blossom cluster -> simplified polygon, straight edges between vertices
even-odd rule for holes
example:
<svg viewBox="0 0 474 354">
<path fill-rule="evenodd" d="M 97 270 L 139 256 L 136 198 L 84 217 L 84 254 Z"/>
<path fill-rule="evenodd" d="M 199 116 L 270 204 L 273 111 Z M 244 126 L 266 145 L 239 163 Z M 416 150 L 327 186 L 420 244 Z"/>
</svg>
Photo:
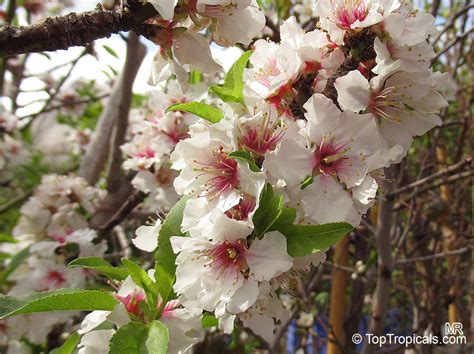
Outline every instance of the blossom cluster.
<svg viewBox="0 0 474 354">
<path fill-rule="evenodd" d="M 231 333 L 236 318 L 271 344 L 276 326 L 285 318 L 285 310 L 277 295 L 279 287 L 285 289 L 295 271 L 324 260 L 324 248 L 300 257 L 287 247 L 290 236 L 276 226 L 263 228 L 258 214 L 265 211 L 269 191 L 282 197 L 284 207 L 296 213 L 296 225 L 318 225 L 343 221 L 356 227 L 374 201 L 378 187 L 377 179 L 383 178 L 383 168 L 399 162 L 407 153 L 413 139 L 441 123 L 438 112 L 448 104 L 441 94 L 443 75 L 431 72 L 430 61 L 435 53 L 426 40 L 435 30 L 433 16 L 412 9 L 406 1 L 318 1 L 315 9 L 320 18 L 321 28 L 306 33 L 292 16 L 280 27 L 281 43 L 261 39 L 255 42 L 249 68 L 244 73 L 243 104 L 222 104 L 223 118 L 216 124 L 200 121 L 189 128 L 189 138 L 179 141 L 171 155 L 171 168 L 181 172 L 173 182 L 177 193 L 187 199 L 181 226 L 182 235 L 170 238 L 177 264 L 174 288 L 182 307 L 213 313 L 226 333 Z M 146 226 L 137 233 L 136 245 L 149 251 L 157 247 L 156 235 L 160 228 L 159 220 L 155 226 Z"/>
<path fill-rule="evenodd" d="M 132 181 L 132 185 L 142 192 L 151 194 L 147 208 L 155 211 L 159 208 L 167 212 L 176 204 L 178 197 L 173 187 L 173 182 L 176 175 L 175 171 L 171 170 L 170 155 L 177 143 L 188 136 L 189 126 L 197 122 L 198 118 L 190 113 L 177 111 L 165 112 L 167 108 L 173 104 L 182 103 L 202 98 L 203 94 L 203 87 L 196 85 L 184 95 L 181 91 L 176 81 L 172 80 L 167 84 L 165 89 L 161 90 L 156 89 L 149 92 L 147 105 L 142 108 L 132 110 L 130 117 L 129 133 L 125 144 L 121 146 L 125 159 L 123 166 L 125 170 L 135 171 L 136 174 Z"/>
<path fill-rule="evenodd" d="M 436 31 L 433 16 L 414 10 L 409 2 L 396 0 L 306 1 L 293 10 L 302 16 L 319 17 L 318 28 L 306 32 L 294 17 L 289 17 L 279 28 L 279 43 L 264 38 L 251 42 L 261 31 L 266 19 L 254 0 L 206 1 L 147 0 L 160 15 L 152 20 L 162 27 L 158 36 L 160 51 L 153 63 L 151 82 L 158 85 L 144 107 L 132 109 L 125 141 L 121 148 L 124 158 L 123 167 L 133 177 L 131 185 L 148 196 L 146 210 L 169 212 L 166 219 L 140 226 L 131 242 L 137 249 L 154 253 L 155 268 L 147 272 L 131 260 L 123 259 L 124 267 L 115 267 L 101 259 L 109 247 L 88 224 L 106 193 L 76 176 L 46 175 L 20 210 L 21 216 L 13 232 L 16 243 L 2 243 L 0 251 L 12 254 L 26 250 L 29 259 L 7 277 L 11 285 L 8 295 L 14 296 L 62 288 L 85 288 L 90 271 L 66 266 L 72 259 L 88 257 L 93 269 L 105 271 L 114 286 L 111 307 L 89 313 L 80 324 L 79 354 L 114 352 L 114 338 L 165 325 L 169 336 L 168 353 L 185 353 L 203 337 L 203 316 L 212 317 L 223 332 L 232 334 L 235 323 L 240 323 L 271 344 L 279 327 L 291 313 L 283 301 L 284 293 L 294 293 L 300 274 L 325 261 L 327 249 L 359 223 L 375 201 L 379 181 L 384 178 L 383 169 L 399 162 L 408 152 L 414 139 L 441 123 L 439 111 L 448 105 L 443 95 L 446 76 L 432 71 L 431 61 L 435 54 L 427 39 Z M 25 338 L 32 344 L 40 343 L 55 324 L 73 322 L 70 314 L 29 314 L 9 319 L 2 326 L 10 341 Z M 222 85 L 205 86 L 204 82 L 189 83 L 193 73 L 215 74 L 221 69 L 212 56 L 205 30 L 219 45 L 230 46 L 240 43 L 251 46 L 230 69 Z M 85 112 L 73 90 L 57 97 L 65 106 L 65 114 L 73 120 Z M 2 142 L 18 127 L 14 117 L 0 109 Z M 12 159 L 0 141 L 0 169 Z M 42 321 L 41 332 L 34 324 Z M 320 237 L 325 232 L 334 236 Z"/>
<path fill-rule="evenodd" d="M 18 119 L 15 115 L 11 114 L 4 103 L 0 101 L 0 172 L 6 176 L 6 172 L 12 168 L 24 162 L 28 158 L 28 154 L 25 149 L 24 145 L 19 135 L 19 123 Z"/>
<path fill-rule="evenodd" d="M 2 243 L 0 249 L 3 253 L 12 254 L 27 253 L 26 260 L 9 275 L 7 280 L 11 285 L 7 295 L 14 296 L 27 295 L 34 292 L 65 288 L 85 288 L 88 272 L 78 268 L 68 268 L 66 264 L 78 257 L 103 256 L 107 248 L 105 240 L 96 243 L 97 233 L 89 228 L 88 219 L 93 214 L 104 195 L 102 191 L 88 185 L 84 179 L 71 175 L 46 175 L 27 202 L 20 209 L 21 216 L 18 223 L 13 230 L 14 243 Z M 20 316 L 6 320 L 2 325 L 5 338 L 13 346 L 15 341 L 26 337 L 30 343 L 41 344 L 53 327 L 59 323 L 71 323 L 72 315 L 63 313 L 47 314 L 40 313 Z"/>
<path fill-rule="evenodd" d="M 212 57 L 208 39 L 201 33 L 207 29 L 211 34 L 212 41 L 222 46 L 233 46 L 238 43 L 246 45 L 250 44 L 252 40 L 260 34 L 265 25 L 265 17 L 263 12 L 258 6 L 256 0 L 220 0 L 216 1 L 200 0 L 195 0 L 178 3 L 178 0 L 143 0 L 142 2 L 152 4 L 161 18 L 158 22 L 162 27 L 154 42 L 160 45 L 160 52 L 155 56 L 154 65 L 154 73 L 151 81 L 155 83 L 166 81 L 169 77 L 170 72 L 175 73 L 182 88 L 187 90 L 188 73 L 194 70 L 198 70 L 202 73 L 212 75 L 219 71 L 221 67 Z"/>
</svg>

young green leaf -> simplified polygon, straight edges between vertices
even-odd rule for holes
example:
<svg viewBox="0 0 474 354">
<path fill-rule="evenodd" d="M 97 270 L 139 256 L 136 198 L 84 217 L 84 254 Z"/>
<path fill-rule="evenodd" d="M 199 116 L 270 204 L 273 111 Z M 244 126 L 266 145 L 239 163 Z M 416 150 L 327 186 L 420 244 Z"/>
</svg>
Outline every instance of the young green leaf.
<svg viewBox="0 0 474 354">
<path fill-rule="evenodd" d="M 244 105 L 243 90 L 243 76 L 244 70 L 253 52 L 251 51 L 247 51 L 235 62 L 229 70 L 227 74 L 223 85 L 214 85 L 210 86 L 210 90 L 213 92 L 225 102 L 235 102 L 240 103 Z"/>
<path fill-rule="evenodd" d="M 175 263 L 176 259 L 176 255 L 173 251 L 170 240 L 171 236 L 185 236 L 185 234 L 181 232 L 181 225 L 184 211 L 188 198 L 186 197 L 182 197 L 169 212 L 161 227 L 158 238 L 158 248 L 155 254 L 156 265 L 155 268 L 155 278 L 160 290 L 160 293 L 165 302 L 171 298 L 172 294 L 172 286 L 174 282 L 176 267 Z"/>
<path fill-rule="evenodd" d="M 331 223 L 320 225 L 288 225 L 278 230 L 286 236 L 288 254 L 293 257 L 297 257 L 306 256 L 326 248 L 334 244 L 352 230 L 353 226 L 347 223 L 339 222 L 341 223 Z"/>
<path fill-rule="evenodd" d="M 0 234 L 0 242 L 13 243 L 17 243 L 18 241 L 18 240 L 7 234 L 1 233 Z"/>
<path fill-rule="evenodd" d="M 148 305 L 152 309 L 156 309 L 157 304 L 158 294 L 159 293 L 157 284 L 149 277 L 146 271 L 142 269 L 139 265 L 127 259 L 122 259 L 122 261 L 129 271 L 132 279 L 135 283 L 145 291 L 146 296 Z"/>
<path fill-rule="evenodd" d="M 109 354 L 115 354 L 119 353 L 128 354 L 144 354 L 148 352 L 145 349 L 144 342 L 148 334 L 148 328 L 145 324 L 134 322 L 133 322 L 121 327 L 115 332 L 110 341 L 109 346 Z"/>
<path fill-rule="evenodd" d="M 283 228 L 293 224 L 296 218 L 296 209 L 292 208 L 283 208 L 280 215 L 278 217 L 273 224 L 269 229 L 269 231 L 273 231 L 283 229 Z"/>
<path fill-rule="evenodd" d="M 44 292 L 33 293 L 23 297 L 13 297 L 0 295 L 0 319 L 21 314 L 56 311 L 77 310 L 100 310 L 111 311 L 118 302 L 112 295 L 106 292 L 97 290 L 67 289 L 61 289 Z"/>
<path fill-rule="evenodd" d="M 191 102 L 187 103 L 180 103 L 174 104 L 170 106 L 166 109 L 166 112 L 173 111 L 183 111 L 191 113 L 204 119 L 212 123 L 216 123 L 220 121 L 224 116 L 222 112 L 217 108 L 207 104 L 200 102 Z"/>
<path fill-rule="evenodd" d="M 69 336 L 68 338 L 60 347 L 52 350 L 50 354 L 73 354 L 73 353 L 77 346 L 79 342 L 80 338 L 79 334 L 76 332 Z"/>
<path fill-rule="evenodd" d="M 110 47 L 106 45 L 103 45 L 103 48 L 111 55 L 118 59 L 119 59 L 119 57 L 116 52 L 115 50 L 114 50 Z"/>
<path fill-rule="evenodd" d="M 142 353 L 153 354 L 166 354 L 168 349 L 169 337 L 169 333 L 168 328 L 161 322 L 155 319 L 149 326 L 148 335 L 144 343 L 144 348 L 142 345 Z"/>
<path fill-rule="evenodd" d="M 262 191 L 260 199 L 259 206 L 255 213 L 253 217 L 254 227 L 254 233 L 257 237 L 261 237 L 268 231 L 281 215 L 283 207 L 283 197 L 274 195 L 271 185 L 267 183 Z"/>
<path fill-rule="evenodd" d="M 7 279 L 10 274 L 20 265 L 25 261 L 29 254 L 29 247 L 27 247 L 14 255 L 8 265 L 2 273 L 1 272 L 0 279 L 0 284 L 3 284 Z"/>
<path fill-rule="evenodd" d="M 79 267 L 91 269 L 96 271 L 105 275 L 111 279 L 120 280 L 125 280 L 129 273 L 127 269 L 119 267 L 115 267 L 105 260 L 101 258 L 97 257 L 81 257 L 83 258 L 78 258 L 72 261 L 67 266 L 72 268 Z"/>
<path fill-rule="evenodd" d="M 250 153 L 246 151 L 238 150 L 240 151 L 235 151 L 230 153 L 228 156 L 229 158 L 233 158 L 248 162 L 250 170 L 254 172 L 261 172 L 261 170 L 257 165 L 253 159 Z"/>
<path fill-rule="evenodd" d="M 214 327 L 218 326 L 218 321 L 216 317 L 212 314 L 204 314 L 202 318 L 202 328 L 207 328 Z"/>
</svg>

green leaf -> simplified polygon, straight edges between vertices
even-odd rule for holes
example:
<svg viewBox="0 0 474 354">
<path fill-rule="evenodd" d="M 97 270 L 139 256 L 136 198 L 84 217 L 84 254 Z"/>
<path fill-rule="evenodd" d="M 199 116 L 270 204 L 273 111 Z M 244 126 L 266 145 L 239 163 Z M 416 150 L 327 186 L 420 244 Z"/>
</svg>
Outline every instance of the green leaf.
<svg viewBox="0 0 474 354">
<path fill-rule="evenodd" d="M 72 354 L 77 346 L 79 342 L 80 338 L 79 334 L 77 332 L 68 337 L 68 338 L 60 347 L 55 349 L 51 351 L 51 354 Z"/>
<path fill-rule="evenodd" d="M 170 106 L 166 109 L 166 112 L 173 111 L 183 111 L 191 113 L 204 119 L 212 123 L 216 123 L 220 121 L 224 116 L 222 112 L 217 108 L 207 104 L 200 102 L 191 102 L 187 103 L 180 103 L 174 104 Z"/>
<path fill-rule="evenodd" d="M 121 280 L 125 280 L 129 273 L 127 269 L 119 267 L 115 267 L 105 260 L 101 258 L 97 257 L 85 257 L 81 258 L 78 258 L 72 261 L 67 266 L 72 268 L 79 267 L 91 269 L 96 271 L 105 275 L 111 279 Z"/>
<path fill-rule="evenodd" d="M 127 259 L 122 259 L 122 261 L 129 271 L 132 279 L 135 283 L 145 291 L 146 296 L 148 305 L 152 310 L 156 309 L 158 296 L 158 287 L 156 283 L 149 277 L 146 271 L 142 269 L 139 265 Z"/>
<path fill-rule="evenodd" d="M 143 347 L 141 353 L 154 354 L 166 354 L 167 352 L 169 340 L 169 333 L 168 328 L 161 322 L 155 319 L 150 325 L 148 335 L 146 339 Z M 185 335 L 184 333 L 181 335 Z"/>
<path fill-rule="evenodd" d="M 198 70 L 194 70 L 189 73 L 189 80 L 188 80 L 190 84 L 195 84 L 199 83 L 203 81 L 203 77 L 202 73 Z"/>
<path fill-rule="evenodd" d="M 314 180 L 313 176 L 309 176 L 307 177 L 306 177 L 304 181 L 301 183 L 301 187 L 300 187 L 302 190 L 306 188 L 314 182 Z"/>
<path fill-rule="evenodd" d="M 261 172 L 261 170 L 257 165 L 253 159 L 250 153 L 246 151 L 244 151 L 238 150 L 240 151 L 235 151 L 230 153 L 228 156 L 229 158 L 233 158 L 248 162 L 250 170 L 254 172 Z"/>
<path fill-rule="evenodd" d="M 214 315 L 210 314 L 204 314 L 202 318 L 202 327 L 203 329 L 212 327 L 216 327 L 218 325 L 218 321 L 216 317 Z"/>
<path fill-rule="evenodd" d="M 33 293 L 23 297 L 13 297 L 0 295 L 0 319 L 21 314 L 44 312 L 74 310 L 99 310 L 112 311 L 118 301 L 110 294 L 106 292 L 97 290 L 67 289 L 61 289 L 52 291 Z"/>
<path fill-rule="evenodd" d="M 257 237 L 261 237 L 268 231 L 281 215 L 283 207 L 283 197 L 274 195 L 271 185 L 268 182 L 262 191 L 260 199 L 259 206 L 255 213 L 253 217 L 254 227 L 254 233 Z"/>
<path fill-rule="evenodd" d="M 120 59 L 117 53 L 110 47 L 106 45 L 103 45 L 103 47 L 107 52 L 113 56 L 118 59 Z"/>
<path fill-rule="evenodd" d="M 11 236 L 7 234 L 1 233 L 0 236 L 0 242 L 15 243 L 19 242 L 17 240 Z"/>
<path fill-rule="evenodd" d="M 174 282 L 176 267 L 175 263 L 176 259 L 176 255 L 173 251 L 170 240 L 171 236 L 186 236 L 181 230 L 181 227 L 184 209 L 187 203 L 188 197 L 182 197 L 169 212 L 161 227 L 158 238 L 158 248 L 155 254 L 156 265 L 155 266 L 155 278 L 159 288 L 164 303 L 171 299 L 173 295 L 172 287 Z"/>
<path fill-rule="evenodd" d="M 222 86 L 218 85 L 211 85 L 209 89 L 213 92 L 225 102 L 236 102 L 245 105 L 243 95 L 243 76 L 244 70 L 253 52 L 251 51 L 247 51 L 235 62 L 229 70 L 225 78 L 224 84 Z"/>
<path fill-rule="evenodd" d="M 145 324 L 134 322 L 133 322 L 121 327 L 115 332 L 110 341 L 109 346 L 109 354 L 136 354 L 147 353 L 142 351 L 143 343 L 148 333 L 148 328 Z"/>
<path fill-rule="evenodd" d="M 353 226 L 347 223 L 341 223 L 331 223 L 320 225 L 288 225 L 278 230 L 286 236 L 288 254 L 293 257 L 299 257 L 308 255 L 329 247 L 334 244 L 352 230 Z"/>
<path fill-rule="evenodd" d="M 2 273 L 1 272 L 0 279 L 0 284 L 3 284 L 7 279 L 9 275 L 15 271 L 23 262 L 29 255 L 29 247 L 27 247 L 14 255 L 8 265 Z"/>
<path fill-rule="evenodd" d="M 283 228 L 293 224 L 297 214 L 296 209 L 292 208 L 283 208 L 280 214 L 276 220 L 273 224 L 269 229 L 269 231 L 279 230 Z"/>
</svg>

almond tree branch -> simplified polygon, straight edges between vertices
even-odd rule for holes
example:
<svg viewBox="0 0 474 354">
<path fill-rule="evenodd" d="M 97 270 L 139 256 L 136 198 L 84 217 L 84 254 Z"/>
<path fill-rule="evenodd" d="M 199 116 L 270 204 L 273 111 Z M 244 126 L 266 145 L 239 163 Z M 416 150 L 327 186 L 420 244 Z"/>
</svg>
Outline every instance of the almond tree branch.
<svg viewBox="0 0 474 354">
<path fill-rule="evenodd" d="M 133 51 L 127 52 L 127 59 L 123 70 L 114 85 L 110 98 L 105 107 L 100 117 L 92 140 L 88 147 L 79 167 L 78 175 L 83 177 L 92 185 L 98 181 L 99 174 L 107 160 L 110 137 L 118 119 L 124 115 L 128 115 L 128 110 L 130 103 L 124 105 L 129 95 L 131 98 L 131 93 L 134 80 L 145 54 L 144 48 L 139 46 L 137 41 L 137 46 Z"/>
<path fill-rule="evenodd" d="M 391 254 L 392 225 L 393 221 L 392 219 L 393 201 L 389 199 L 385 199 L 380 201 L 375 237 L 376 241 L 378 257 L 376 287 L 373 296 L 373 300 L 370 321 L 367 333 L 371 333 L 377 336 L 382 334 L 389 304 L 391 285 L 392 287 L 392 276 L 393 262 Z M 365 341 L 362 354 L 371 354 L 376 352 L 377 347 Z M 387 180 L 393 179 L 394 175 L 394 168 L 392 167 L 385 169 L 385 175 Z M 392 188 L 390 183 L 384 181 L 384 186 L 389 192 Z"/>
<path fill-rule="evenodd" d="M 109 192 L 113 192 L 119 189 L 123 176 L 121 172 L 122 154 L 120 146 L 124 144 L 128 123 L 129 112 L 132 100 L 132 88 L 136 72 L 131 70 L 125 70 L 123 81 L 126 83 L 122 87 L 121 98 L 118 111 L 114 135 L 107 181 L 107 185 Z M 139 67 L 146 54 L 146 47 L 141 43 L 138 35 L 134 32 L 130 32 L 127 44 L 127 51 L 125 68 L 130 66 Z"/>
<path fill-rule="evenodd" d="M 73 12 L 63 16 L 49 17 L 37 24 L 17 27 L 6 24 L 0 27 L 0 57 L 12 56 L 18 54 L 60 50 L 75 46 L 85 46 L 100 38 L 110 37 L 114 33 L 133 30 L 149 38 L 156 36 L 156 26 L 149 25 L 142 23 L 147 19 L 158 14 L 150 4 L 140 5 L 137 0 L 128 0 L 128 6 L 122 11 L 111 11 L 105 10 L 99 5 L 96 10 L 77 14 Z"/>
</svg>

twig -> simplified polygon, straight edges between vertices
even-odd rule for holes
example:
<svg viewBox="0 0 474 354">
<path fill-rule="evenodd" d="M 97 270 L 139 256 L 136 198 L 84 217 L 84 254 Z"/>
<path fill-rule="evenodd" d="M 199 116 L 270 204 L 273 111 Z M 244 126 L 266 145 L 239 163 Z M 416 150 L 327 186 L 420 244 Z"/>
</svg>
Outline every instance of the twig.
<svg viewBox="0 0 474 354">
<path fill-rule="evenodd" d="M 147 194 L 140 191 L 136 191 L 132 193 L 126 201 L 112 217 L 111 219 L 101 226 L 99 227 L 98 232 L 99 237 L 104 237 L 108 235 L 114 227 L 121 223 L 131 211 L 143 201 L 147 195 Z"/>
<path fill-rule="evenodd" d="M 386 194 L 386 198 L 392 198 L 397 195 L 401 194 L 412 189 L 425 184 L 437 178 L 464 168 L 467 165 L 471 165 L 472 161 L 472 157 L 469 157 L 464 160 L 456 164 L 450 166 L 442 170 L 424 178 L 418 180 L 403 187 L 397 189 Z"/>
<path fill-rule="evenodd" d="M 462 34 L 457 35 L 450 43 L 444 46 L 443 50 L 439 51 L 431 61 L 432 62 L 436 61 L 437 59 L 449 50 L 460 41 L 467 37 L 470 34 L 474 32 L 474 29 L 471 28 L 470 30 Z"/>
<path fill-rule="evenodd" d="M 467 252 L 472 250 L 471 247 L 464 247 L 459 249 L 451 251 L 436 253 L 431 255 L 418 257 L 413 258 L 396 260 L 394 264 L 404 264 L 421 261 L 426 261 L 438 258 L 444 258 L 448 256 L 455 255 L 459 255 Z"/>
</svg>

